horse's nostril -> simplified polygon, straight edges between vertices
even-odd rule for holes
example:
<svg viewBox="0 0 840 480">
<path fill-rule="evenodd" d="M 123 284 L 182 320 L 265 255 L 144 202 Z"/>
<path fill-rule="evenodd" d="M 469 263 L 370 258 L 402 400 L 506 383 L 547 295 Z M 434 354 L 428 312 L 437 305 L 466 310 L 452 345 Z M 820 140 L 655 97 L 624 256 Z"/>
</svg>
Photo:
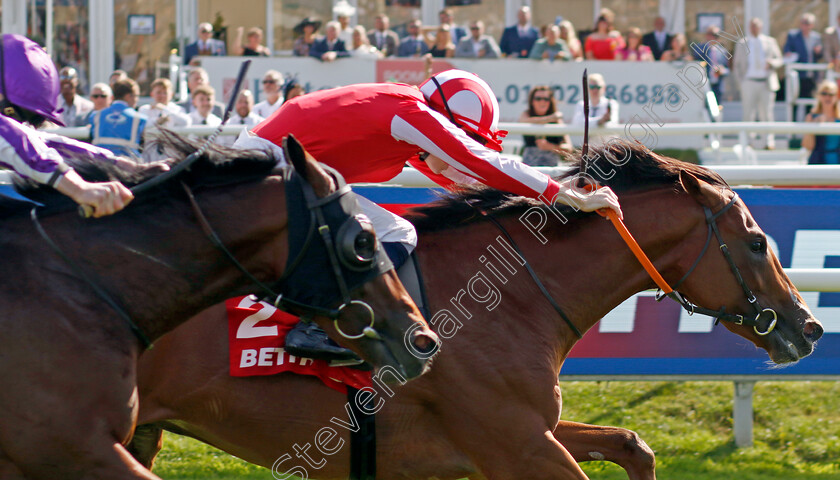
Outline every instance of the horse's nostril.
<svg viewBox="0 0 840 480">
<path fill-rule="evenodd" d="M 803 333 L 806 338 L 811 342 L 815 342 L 820 339 L 824 332 L 823 328 L 819 322 L 807 321 L 803 329 Z"/>
<path fill-rule="evenodd" d="M 426 355 L 434 353 L 438 348 L 438 343 L 437 339 L 425 334 L 417 333 L 414 338 L 414 345 L 419 353 Z"/>
</svg>

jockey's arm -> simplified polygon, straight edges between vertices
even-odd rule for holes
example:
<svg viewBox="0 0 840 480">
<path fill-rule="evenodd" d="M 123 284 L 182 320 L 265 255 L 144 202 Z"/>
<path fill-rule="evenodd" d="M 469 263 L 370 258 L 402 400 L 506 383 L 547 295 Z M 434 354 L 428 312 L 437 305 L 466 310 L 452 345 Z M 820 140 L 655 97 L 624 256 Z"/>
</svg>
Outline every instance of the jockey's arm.
<svg viewBox="0 0 840 480">
<path fill-rule="evenodd" d="M 453 124 L 445 116 L 422 106 L 420 111 L 392 123 L 392 132 L 396 137 L 413 143 L 429 154 L 425 162 L 432 172 L 436 169 L 443 175 L 452 180 L 455 172 L 489 186 L 523 196 L 540 199 L 544 202 L 557 202 L 573 206 L 584 211 L 593 211 L 602 208 L 611 208 L 621 217 L 621 211 L 614 193 L 607 187 L 590 193 L 576 190 L 569 179 L 557 181 L 533 168 L 520 162 L 502 156 L 497 152 L 487 148 L 471 138 L 462 130 Z M 446 174 L 450 169 L 452 174 Z"/>
</svg>

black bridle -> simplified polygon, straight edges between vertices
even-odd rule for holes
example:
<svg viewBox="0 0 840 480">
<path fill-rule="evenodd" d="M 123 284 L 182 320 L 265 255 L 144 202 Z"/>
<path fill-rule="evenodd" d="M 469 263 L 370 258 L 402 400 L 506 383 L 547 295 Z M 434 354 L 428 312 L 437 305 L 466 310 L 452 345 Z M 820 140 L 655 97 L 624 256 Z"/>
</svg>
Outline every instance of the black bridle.
<svg viewBox="0 0 840 480">
<path fill-rule="evenodd" d="M 716 213 L 712 213 L 711 208 L 704 206 L 703 208 L 707 225 L 707 236 L 703 249 L 685 274 L 674 286 L 671 292 L 666 293 L 659 289 L 656 296 L 657 302 L 663 298 L 668 297 L 678 302 L 689 314 L 698 313 L 710 316 L 716 319 L 716 325 L 720 320 L 738 325 L 752 326 L 756 334 L 762 336 L 767 335 L 775 329 L 778 317 L 776 312 L 771 308 L 762 308 L 756 297 L 746 283 L 728 248 L 717 225 L 717 220 L 737 202 L 739 197 L 734 191 L 732 199 Z M 747 300 L 754 309 L 755 317 L 751 318 L 736 314 L 727 313 L 725 307 L 715 310 L 698 306 L 689 301 L 677 290 L 695 269 L 709 248 L 713 233 L 717 240 L 719 247 L 731 270 L 737 282 L 742 289 Z M 761 320 L 764 315 L 771 319 L 765 330 L 759 330 Z"/>
<path fill-rule="evenodd" d="M 284 174 L 288 185 L 295 184 L 300 186 L 309 214 L 309 220 L 305 241 L 295 256 L 290 258 L 282 276 L 270 286 L 258 279 L 240 263 L 225 245 L 212 227 L 198 204 L 189 186 L 182 184 L 199 223 L 212 244 L 239 270 L 271 299 L 276 307 L 300 315 L 314 315 L 333 319 L 338 333 L 349 339 L 357 339 L 363 336 L 376 339 L 381 337 L 373 327 L 375 320 L 373 309 L 365 302 L 351 298 L 350 292 L 371 278 L 393 267 L 378 244 L 373 257 L 366 262 L 362 261 L 366 268 L 361 268 L 357 265 L 347 265 L 349 262 L 337 247 L 344 239 L 334 241 L 328 216 L 323 210 L 343 203 L 340 208 L 350 216 L 344 223 L 357 221 L 360 210 L 350 188 L 337 173 L 333 173 L 339 186 L 336 191 L 323 198 L 317 198 L 312 187 L 289 167 Z M 337 308 L 330 308 L 319 302 L 315 304 L 297 300 L 291 295 L 284 295 L 290 284 L 289 279 L 298 272 L 303 260 L 314 248 L 314 239 L 316 230 L 320 235 L 329 258 L 330 270 L 339 289 L 342 304 Z M 31 210 L 30 216 L 38 233 L 47 243 L 93 291 L 123 319 L 145 348 L 151 348 L 152 342 L 121 305 L 54 242 L 41 225 L 38 216 L 38 205 Z M 347 334 L 339 327 L 338 320 L 344 310 L 354 305 L 362 308 L 370 317 L 370 323 L 356 336 Z M 299 200 L 295 200 L 287 187 L 287 205 L 301 204 Z M 347 271 L 352 268 L 352 283 L 346 279 Z M 327 295 L 322 300 L 329 303 L 334 300 Z"/>
</svg>

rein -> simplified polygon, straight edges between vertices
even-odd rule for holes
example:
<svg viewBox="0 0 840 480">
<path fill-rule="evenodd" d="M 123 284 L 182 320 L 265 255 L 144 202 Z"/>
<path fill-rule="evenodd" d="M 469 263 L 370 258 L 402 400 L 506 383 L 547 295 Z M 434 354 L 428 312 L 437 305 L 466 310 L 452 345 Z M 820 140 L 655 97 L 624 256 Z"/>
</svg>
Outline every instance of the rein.
<svg viewBox="0 0 840 480">
<path fill-rule="evenodd" d="M 473 208 L 486 218 L 498 228 L 523 261 L 525 267 L 532 279 L 548 302 L 576 335 L 578 338 L 582 338 L 583 334 L 571 321 L 562 309 L 559 304 L 551 295 L 539 278 L 524 255 L 524 254 L 515 241 L 501 223 L 492 216 L 492 214 L 477 207 L 468 202 L 467 203 Z"/>
</svg>

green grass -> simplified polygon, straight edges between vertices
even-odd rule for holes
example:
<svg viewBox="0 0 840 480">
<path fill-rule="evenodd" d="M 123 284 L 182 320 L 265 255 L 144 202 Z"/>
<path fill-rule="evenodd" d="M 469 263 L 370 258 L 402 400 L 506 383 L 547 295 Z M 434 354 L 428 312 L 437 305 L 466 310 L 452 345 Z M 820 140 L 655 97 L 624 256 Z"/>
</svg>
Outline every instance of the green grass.
<svg viewBox="0 0 840 480">
<path fill-rule="evenodd" d="M 730 382 L 572 382 L 563 384 L 563 419 L 628 428 L 637 432 L 657 454 L 657 476 L 662 479 L 721 480 L 735 479 L 742 480 L 840 480 L 840 382 L 757 382 L 754 395 L 754 447 L 735 449 L 732 433 L 732 408 L 733 386 Z M 165 445 L 154 471 L 165 479 L 198 479 L 209 480 L 272 479 L 270 471 L 249 464 L 192 440 L 167 434 Z M 589 462 L 581 465 L 592 479 L 627 479 L 624 471 L 612 464 L 604 462 Z"/>
</svg>

